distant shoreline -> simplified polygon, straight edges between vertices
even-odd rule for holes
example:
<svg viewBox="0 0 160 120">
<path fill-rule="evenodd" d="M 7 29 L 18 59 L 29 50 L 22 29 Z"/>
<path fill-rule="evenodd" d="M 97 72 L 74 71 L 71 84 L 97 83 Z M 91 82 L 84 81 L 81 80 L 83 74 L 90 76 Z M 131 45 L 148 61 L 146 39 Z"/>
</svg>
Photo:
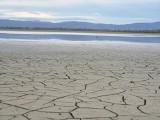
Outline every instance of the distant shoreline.
<svg viewBox="0 0 160 120">
<path fill-rule="evenodd" d="M 115 34 L 128 34 L 133 33 L 137 34 L 135 33 L 140 34 L 160 34 L 160 30 L 102 30 L 86 29 L 40 29 L 32 28 L 34 29 L 26 28 L 22 29 L 24 28 L 0 28 L 0 31 L 21 31 L 26 32 L 24 31 L 29 32 L 69 32 L 84 33 L 102 33 L 106 34 L 104 33 L 108 34 L 106 33 Z"/>
</svg>

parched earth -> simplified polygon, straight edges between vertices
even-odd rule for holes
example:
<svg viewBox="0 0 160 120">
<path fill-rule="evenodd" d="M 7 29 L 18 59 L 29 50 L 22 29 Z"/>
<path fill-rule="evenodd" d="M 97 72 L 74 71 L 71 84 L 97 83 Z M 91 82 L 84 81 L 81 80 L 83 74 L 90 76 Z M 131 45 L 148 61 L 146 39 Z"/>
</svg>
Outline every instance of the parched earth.
<svg viewBox="0 0 160 120">
<path fill-rule="evenodd" d="M 56 44 L 38 45 L 21 42 L 17 45 L 13 43 L 1 43 L 0 46 L 0 120 L 160 120 L 160 47 L 140 45 L 112 45 L 92 46 L 88 44 L 74 45 L 62 45 Z"/>
</svg>

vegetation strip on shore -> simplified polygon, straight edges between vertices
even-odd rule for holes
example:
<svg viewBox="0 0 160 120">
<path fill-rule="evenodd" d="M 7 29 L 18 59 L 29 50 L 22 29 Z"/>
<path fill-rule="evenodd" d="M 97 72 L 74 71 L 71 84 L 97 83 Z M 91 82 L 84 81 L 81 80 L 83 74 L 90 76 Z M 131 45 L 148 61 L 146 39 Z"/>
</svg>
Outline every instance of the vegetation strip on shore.
<svg viewBox="0 0 160 120">
<path fill-rule="evenodd" d="M 117 30 L 101 29 L 102 30 L 94 29 L 82 29 L 76 28 L 72 29 L 58 28 L 40 28 L 36 27 L 38 28 L 34 28 L 24 27 L 25 28 L 19 27 L 0 27 L 0 30 L 4 30 L 19 31 L 37 31 L 52 32 L 56 32 L 54 31 L 58 32 L 56 31 L 61 32 L 69 32 L 67 31 L 74 32 L 89 32 L 104 33 L 160 33 L 160 30 Z"/>
</svg>

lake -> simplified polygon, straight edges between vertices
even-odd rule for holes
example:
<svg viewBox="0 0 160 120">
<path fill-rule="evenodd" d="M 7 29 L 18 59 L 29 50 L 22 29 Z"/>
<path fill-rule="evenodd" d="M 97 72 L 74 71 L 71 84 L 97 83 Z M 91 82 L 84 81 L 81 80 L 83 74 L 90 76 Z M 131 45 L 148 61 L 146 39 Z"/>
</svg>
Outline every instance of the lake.
<svg viewBox="0 0 160 120">
<path fill-rule="evenodd" d="M 145 43 L 160 43 L 160 34 L 145 34 L 127 33 L 128 34 L 122 33 L 117 33 L 119 34 L 111 33 L 89 33 L 67 32 L 33 32 L 13 31 L 0 31 L 0 39 L 3 40 L 14 40 L 12 39 L 21 40 L 56 40 L 73 41 L 98 41 L 115 42 L 128 42 Z"/>
</svg>

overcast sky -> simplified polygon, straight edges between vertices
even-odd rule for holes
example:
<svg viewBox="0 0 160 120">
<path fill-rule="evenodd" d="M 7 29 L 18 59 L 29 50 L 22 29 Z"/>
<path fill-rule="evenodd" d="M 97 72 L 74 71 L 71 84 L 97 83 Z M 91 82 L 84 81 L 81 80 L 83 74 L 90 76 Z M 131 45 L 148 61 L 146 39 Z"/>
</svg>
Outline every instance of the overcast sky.
<svg viewBox="0 0 160 120">
<path fill-rule="evenodd" d="M 123 24 L 139 22 L 151 22 L 160 21 L 160 0 L 0 0 L 0 19 L 8 19 L 29 20 L 39 20 L 56 22 L 67 21 L 82 21 L 98 23 L 102 23 Z"/>
</svg>

